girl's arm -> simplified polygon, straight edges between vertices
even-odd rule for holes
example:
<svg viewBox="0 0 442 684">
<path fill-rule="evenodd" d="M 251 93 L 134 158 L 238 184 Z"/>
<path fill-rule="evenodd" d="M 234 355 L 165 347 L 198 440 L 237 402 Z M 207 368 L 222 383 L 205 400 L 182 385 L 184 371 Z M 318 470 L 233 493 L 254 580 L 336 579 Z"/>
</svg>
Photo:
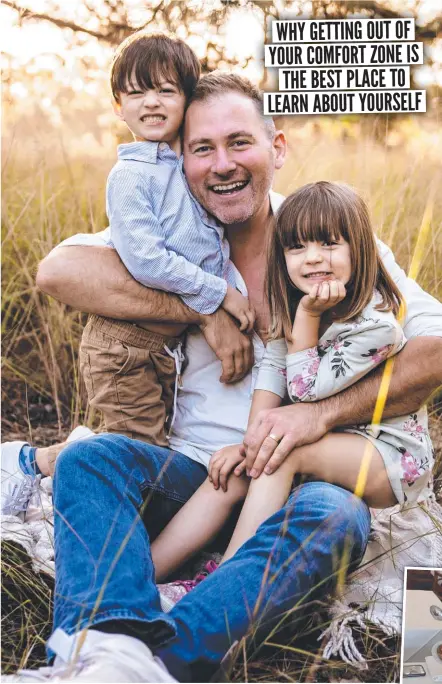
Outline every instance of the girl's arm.
<svg viewBox="0 0 442 684">
<path fill-rule="evenodd" d="M 402 329 L 391 312 L 373 311 L 371 317 L 350 325 L 343 324 L 343 332 L 338 334 L 336 338 L 325 344 L 323 348 L 315 346 L 287 355 L 287 384 L 289 395 L 293 401 L 318 401 L 338 393 L 355 383 L 388 358 L 401 350 L 405 343 L 405 339 Z"/>
</svg>

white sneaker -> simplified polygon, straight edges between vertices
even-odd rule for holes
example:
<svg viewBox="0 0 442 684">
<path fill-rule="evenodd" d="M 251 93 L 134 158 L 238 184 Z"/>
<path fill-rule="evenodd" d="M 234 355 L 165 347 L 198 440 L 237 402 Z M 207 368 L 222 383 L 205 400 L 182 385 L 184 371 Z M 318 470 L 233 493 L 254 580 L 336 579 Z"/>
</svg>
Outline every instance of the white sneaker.
<svg viewBox="0 0 442 684">
<path fill-rule="evenodd" d="M 60 682 L 108 683 L 117 682 L 122 684 L 135 682 L 166 683 L 177 682 L 168 671 L 160 659 L 152 655 L 150 649 L 140 640 L 126 635 L 105 633 L 97 630 L 88 630 L 69 637 L 62 629 L 57 629 L 48 641 L 48 646 L 57 654 L 53 665 L 35 670 L 20 670 L 17 675 L 2 677 L 2 681 L 19 682 L 43 682 L 47 681 Z M 85 638 L 78 654 L 76 652 L 77 643 L 81 638 Z"/>
<path fill-rule="evenodd" d="M 19 463 L 19 455 L 23 445 L 30 445 L 24 441 L 15 441 L 11 442 L 7 442 L 1 445 L 1 513 L 5 515 L 14 515 L 23 518 L 31 498 L 37 489 L 41 476 L 33 476 L 25 474 L 21 469 Z M 78 426 L 71 432 L 66 441 L 70 443 L 93 436 L 95 433 L 85 426 Z"/>
<path fill-rule="evenodd" d="M 40 477 L 26 475 L 21 469 L 19 463 L 19 455 L 23 446 L 29 443 L 21 441 L 14 441 L 12 442 L 7 442 L 1 445 L 1 513 L 5 515 L 19 516 L 23 517 L 25 511 L 39 481 Z"/>
<path fill-rule="evenodd" d="M 85 426 L 79 425 L 70 433 L 66 441 L 70 443 L 91 437 L 96 435 L 92 430 Z"/>
</svg>

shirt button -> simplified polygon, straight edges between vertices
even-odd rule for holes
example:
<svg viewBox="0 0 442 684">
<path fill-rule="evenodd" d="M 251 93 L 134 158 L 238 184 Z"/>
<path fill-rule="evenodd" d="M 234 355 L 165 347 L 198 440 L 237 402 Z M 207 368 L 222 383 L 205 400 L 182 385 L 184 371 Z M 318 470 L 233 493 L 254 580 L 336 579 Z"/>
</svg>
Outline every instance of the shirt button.
<svg viewBox="0 0 442 684">
<path fill-rule="evenodd" d="M 166 149 L 167 145 L 167 143 L 165 142 L 161 142 L 159 145 L 159 149 L 163 150 Z"/>
</svg>

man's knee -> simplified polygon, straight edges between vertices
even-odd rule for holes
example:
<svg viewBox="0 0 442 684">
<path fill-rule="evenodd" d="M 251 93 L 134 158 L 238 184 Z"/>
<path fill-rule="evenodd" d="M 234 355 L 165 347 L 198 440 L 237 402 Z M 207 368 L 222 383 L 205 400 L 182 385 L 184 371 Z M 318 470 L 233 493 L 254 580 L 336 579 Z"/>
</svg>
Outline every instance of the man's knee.
<svg viewBox="0 0 442 684">
<path fill-rule="evenodd" d="M 58 456 L 55 465 L 55 474 L 57 478 L 68 477 L 78 470 L 83 470 L 85 466 L 97 465 L 98 461 L 105 456 L 108 461 L 116 457 L 116 450 L 111 448 L 111 441 L 114 446 L 116 441 L 115 435 L 104 434 L 100 434 L 93 437 L 67 444 Z M 116 437 L 121 438 L 121 436 Z"/>
<path fill-rule="evenodd" d="M 346 543 L 350 540 L 355 549 L 356 555 L 363 552 L 367 543 L 371 520 L 369 510 L 364 501 L 350 492 L 338 486 L 323 482 L 308 482 L 296 488 L 292 493 L 287 504 L 289 517 L 298 520 L 309 520 L 310 524 L 333 536 L 338 546 Z"/>
</svg>

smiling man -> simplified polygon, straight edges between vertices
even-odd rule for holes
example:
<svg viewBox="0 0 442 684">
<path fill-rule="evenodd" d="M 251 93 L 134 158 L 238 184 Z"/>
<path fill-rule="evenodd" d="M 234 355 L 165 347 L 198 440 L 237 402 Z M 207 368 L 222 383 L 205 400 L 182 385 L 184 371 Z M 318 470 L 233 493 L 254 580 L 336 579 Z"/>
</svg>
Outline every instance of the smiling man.
<svg viewBox="0 0 442 684">
<path fill-rule="evenodd" d="M 257 365 L 238 382 L 252 364 L 252 346 L 257 363 L 261 359 L 269 320 L 264 290 L 267 239 L 273 213 L 282 199 L 270 191 L 274 171 L 284 163 L 285 139 L 261 113 L 261 98 L 258 90 L 239 76 L 212 74 L 201 79 L 185 117 L 184 170 L 194 197 L 225 226 L 232 254 L 228 280 L 250 298 L 258 317 L 253 338 L 243 335 L 225 311 L 201 317 L 188 309 L 178 297 L 142 287 L 129 276 L 113 250 L 106 246 L 106 234 L 75 237 L 51 253 L 41 265 L 37 282 L 45 292 L 78 309 L 125 320 L 195 324 L 197 328 L 189 334 L 186 351 L 188 361 L 169 450 L 115 435 L 102 435 L 67 447 L 58 458 L 54 486 L 56 556 L 55 631 L 48 645 L 58 656 L 46 677 L 72 681 L 208 681 L 233 643 L 252 633 L 267 633 L 277 621 L 316 596 L 313 588 L 332 589 L 343 552 L 353 565 L 364 555 L 371 519 L 366 504 L 341 487 L 322 482 L 310 482 L 294 489 L 285 507 L 265 522 L 237 554 L 186 595 L 167 616 L 162 612 L 148 545 L 205 479 L 211 453 L 223 447 L 240 443 L 245 432 Z M 291 405 L 262 414 L 257 439 L 249 447 L 260 473 L 267 460 L 273 469 L 294 446 L 314 442 L 336 426 L 369 421 L 380 382 L 376 374 L 323 403 Z M 417 408 L 437 384 L 442 332 L 440 307 L 401 273 L 387 247 L 382 247 L 383 256 L 399 286 L 407 290 L 408 311 L 406 336 L 411 340 L 397 358 L 387 415 L 399 415 Z M 285 454 L 269 436 L 270 432 L 287 437 Z"/>
</svg>

